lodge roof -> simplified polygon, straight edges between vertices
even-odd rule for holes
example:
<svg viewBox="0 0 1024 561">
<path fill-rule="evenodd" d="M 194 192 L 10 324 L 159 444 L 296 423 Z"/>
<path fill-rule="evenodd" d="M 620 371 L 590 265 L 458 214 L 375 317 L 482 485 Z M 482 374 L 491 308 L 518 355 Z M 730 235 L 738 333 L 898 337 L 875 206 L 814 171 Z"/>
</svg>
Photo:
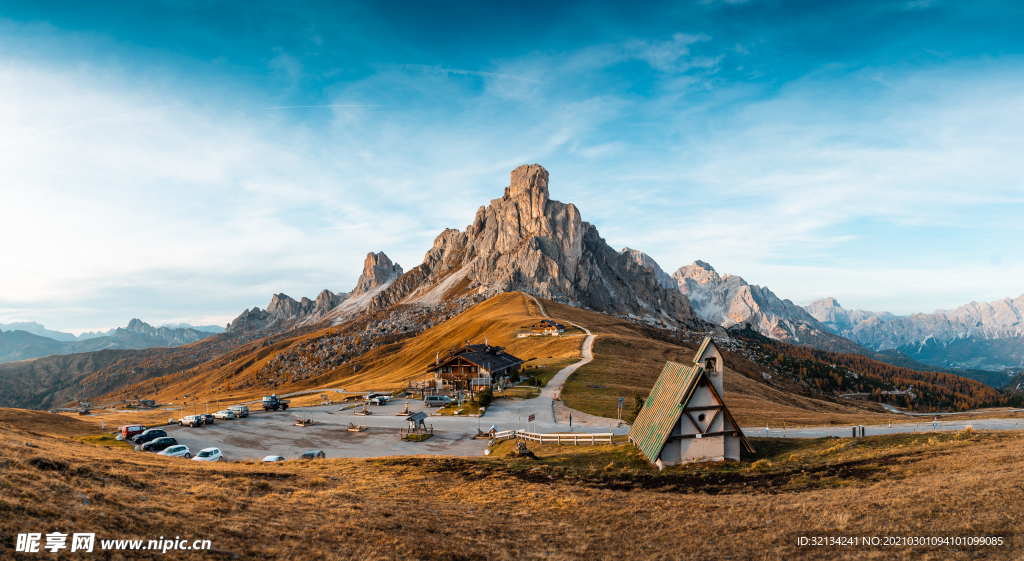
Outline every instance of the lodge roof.
<svg viewBox="0 0 1024 561">
<path fill-rule="evenodd" d="M 702 379 L 720 401 L 723 413 L 734 428 L 739 430 L 739 426 L 717 394 L 704 368 L 697 364 L 687 366 L 671 362 L 667 362 L 630 430 L 630 438 L 651 462 L 656 462 L 665 443 L 673 428 Z M 698 360 L 712 339 L 708 336 L 702 344 L 694 360 Z M 740 430 L 739 437 L 747 451 L 754 451 Z"/>
<path fill-rule="evenodd" d="M 428 371 L 432 371 L 461 359 L 490 371 L 499 371 L 523 363 L 523 360 L 505 352 L 503 347 L 490 346 L 485 344 L 477 344 L 449 350 L 448 356 L 431 363 L 428 367 Z"/>
<path fill-rule="evenodd" d="M 537 322 L 533 327 L 551 326 L 557 328 L 564 329 L 563 325 L 550 319 L 544 319 Z"/>
</svg>

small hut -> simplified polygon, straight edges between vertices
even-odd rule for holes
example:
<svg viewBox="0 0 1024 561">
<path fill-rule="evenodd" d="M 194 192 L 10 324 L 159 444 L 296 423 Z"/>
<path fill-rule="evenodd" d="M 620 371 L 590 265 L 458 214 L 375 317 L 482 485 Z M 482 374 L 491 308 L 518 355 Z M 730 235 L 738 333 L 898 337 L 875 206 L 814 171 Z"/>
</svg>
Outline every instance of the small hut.
<svg viewBox="0 0 1024 561">
<path fill-rule="evenodd" d="M 724 358 L 712 339 L 706 337 L 690 365 L 667 362 L 630 431 L 629 440 L 639 448 L 648 460 L 659 467 L 705 461 L 740 460 L 741 447 L 752 454 L 752 448 L 726 406 L 723 397 Z"/>
<path fill-rule="evenodd" d="M 417 432 L 421 429 L 426 429 L 425 421 L 428 415 L 424 412 L 416 412 L 406 418 L 409 424 L 409 432 Z"/>
</svg>

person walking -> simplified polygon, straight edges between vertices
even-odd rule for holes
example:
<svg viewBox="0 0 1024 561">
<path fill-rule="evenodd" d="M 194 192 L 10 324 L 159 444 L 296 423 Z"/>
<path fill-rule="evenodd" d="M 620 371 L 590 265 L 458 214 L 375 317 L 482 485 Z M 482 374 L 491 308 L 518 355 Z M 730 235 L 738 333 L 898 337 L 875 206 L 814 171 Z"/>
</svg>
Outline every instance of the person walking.
<svg viewBox="0 0 1024 561">
<path fill-rule="evenodd" d="M 937 430 L 937 416 L 934 416 L 933 419 L 933 430 Z"/>
</svg>

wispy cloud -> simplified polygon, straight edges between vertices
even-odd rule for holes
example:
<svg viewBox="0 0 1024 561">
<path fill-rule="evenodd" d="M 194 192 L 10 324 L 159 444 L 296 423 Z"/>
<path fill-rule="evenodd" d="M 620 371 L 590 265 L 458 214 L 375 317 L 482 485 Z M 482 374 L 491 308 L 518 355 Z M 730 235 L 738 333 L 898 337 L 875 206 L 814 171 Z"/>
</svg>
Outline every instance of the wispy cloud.
<svg viewBox="0 0 1024 561">
<path fill-rule="evenodd" d="M 377 107 L 380 105 L 370 104 L 328 104 L 324 105 L 303 105 L 285 106 L 265 107 L 261 108 L 265 110 L 282 109 L 316 108 L 354 107 Z"/>
</svg>

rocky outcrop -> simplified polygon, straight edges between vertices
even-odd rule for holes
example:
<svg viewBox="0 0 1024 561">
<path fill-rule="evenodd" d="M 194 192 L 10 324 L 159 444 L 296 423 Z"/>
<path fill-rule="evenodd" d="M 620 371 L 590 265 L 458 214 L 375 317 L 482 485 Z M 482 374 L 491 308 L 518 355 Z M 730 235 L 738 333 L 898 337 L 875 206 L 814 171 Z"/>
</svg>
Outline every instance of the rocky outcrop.
<svg viewBox="0 0 1024 561">
<path fill-rule="evenodd" d="M 375 253 L 370 252 L 364 261 L 363 271 L 357 282 L 356 286 L 351 293 L 351 297 L 357 297 L 370 292 L 394 280 L 404 274 L 401 266 L 391 261 L 383 252 Z"/>
<path fill-rule="evenodd" d="M 303 297 L 298 301 L 283 293 L 273 295 L 270 303 L 265 310 L 260 310 L 258 307 L 245 311 L 227 326 L 226 332 L 251 332 L 265 330 L 275 326 L 283 328 L 305 325 L 321 320 L 342 303 L 346 298 L 348 294 L 342 293 L 335 294 L 329 290 L 324 290 L 313 300 Z"/>
<path fill-rule="evenodd" d="M 658 263 L 653 258 L 641 251 L 625 247 L 619 252 L 644 267 L 650 267 L 654 272 L 656 280 L 664 287 L 670 289 L 676 289 L 677 285 L 676 281 L 662 269 Z"/>
<path fill-rule="evenodd" d="M 549 199 L 548 172 L 538 164 L 520 166 L 512 171 L 510 183 L 502 197 L 480 207 L 473 221 L 464 232 L 452 229 L 443 231 L 426 254 L 422 264 L 403 275 L 373 298 L 367 307 L 374 312 L 399 303 L 432 305 L 451 296 L 474 294 L 487 295 L 512 291 L 521 291 L 568 304 L 617 315 L 632 315 L 670 323 L 690 325 L 700 323 L 685 297 L 659 283 L 654 270 L 611 248 L 592 225 L 584 221 L 575 205 Z"/>
</svg>

